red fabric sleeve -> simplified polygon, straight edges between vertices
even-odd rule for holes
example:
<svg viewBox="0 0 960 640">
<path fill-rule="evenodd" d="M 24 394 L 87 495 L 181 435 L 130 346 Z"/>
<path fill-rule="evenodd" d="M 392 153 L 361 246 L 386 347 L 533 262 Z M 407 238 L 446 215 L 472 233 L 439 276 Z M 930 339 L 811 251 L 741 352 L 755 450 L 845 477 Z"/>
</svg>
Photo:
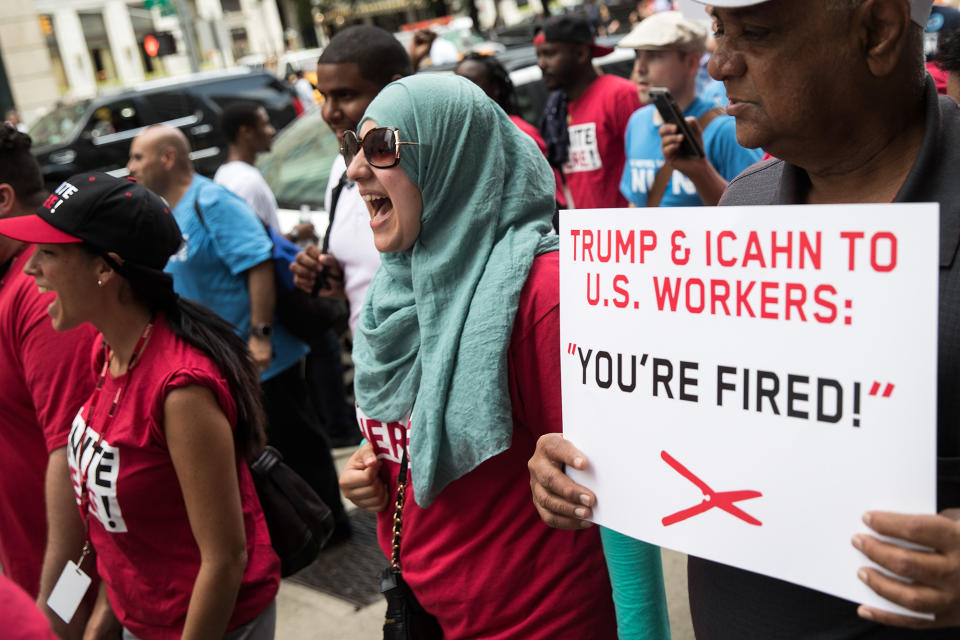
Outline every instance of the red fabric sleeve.
<svg viewBox="0 0 960 640">
<path fill-rule="evenodd" d="M 533 434 L 535 439 L 547 433 L 562 432 L 562 420 L 560 380 L 559 289 L 559 253 L 553 252 L 537 257 L 522 291 L 508 356 L 509 381 L 514 420 Z"/>
<path fill-rule="evenodd" d="M 35 408 L 37 420 L 43 431 L 47 452 L 66 445 L 68 434 L 76 413 L 91 394 L 95 383 L 95 378 L 90 369 L 91 346 L 98 342 L 98 333 L 89 323 L 63 334 L 54 330 L 46 310 L 53 298 L 51 294 L 25 297 L 19 327 L 20 351 L 25 383 Z"/>
</svg>

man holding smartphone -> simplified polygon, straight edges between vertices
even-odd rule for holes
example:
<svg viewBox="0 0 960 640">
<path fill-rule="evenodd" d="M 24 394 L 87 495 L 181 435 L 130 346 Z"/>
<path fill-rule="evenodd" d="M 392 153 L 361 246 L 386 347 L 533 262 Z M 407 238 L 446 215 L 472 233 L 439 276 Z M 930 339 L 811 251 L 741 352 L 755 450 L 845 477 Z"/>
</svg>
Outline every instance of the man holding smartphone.
<svg viewBox="0 0 960 640">
<path fill-rule="evenodd" d="M 619 42 L 618 47 L 637 49 L 634 76 L 638 84 L 641 100 L 646 103 L 657 102 L 664 108 L 662 113 L 654 103 L 642 108 L 631 115 L 625 137 L 626 161 L 620 185 L 620 192 L 635 206 L 685 206 L 716 205 L 728 182 L 745 168 L 761 159 L 762 151 L 741 147 L 736 140 L 734 119 L 696 95 L 696 80 L 700 59 L 705 49 L 706 27 L 687 19 L 678 10 L 655 14 L 643 21 Z M 655 89 L 667 89 L 658 96 L 650 94 Z"/>
</svg>

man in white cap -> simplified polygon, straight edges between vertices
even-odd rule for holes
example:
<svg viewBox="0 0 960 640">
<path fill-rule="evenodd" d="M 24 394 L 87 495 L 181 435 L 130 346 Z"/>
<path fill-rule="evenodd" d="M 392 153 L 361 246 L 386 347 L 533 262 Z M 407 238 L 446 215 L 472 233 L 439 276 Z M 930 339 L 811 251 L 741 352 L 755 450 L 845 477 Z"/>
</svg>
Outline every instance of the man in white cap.
<svg viewBox="0 0 960 640">
<path fill-rule="evenodd" d="M 635 206 L 687 206 L 716 205 L 729 181 L 748 166 L 761 159 L 762 153 L 758 150 L 744 148 L 737 143 L 733 118 L 696 94 L 696 79 L 706 40 L 706 29 L 702 24 L 687 19 L 680 11 L 665 11 L 646 18 L 618 43 L 618 47 L 636 49 L 634 80 L 638 83 L 641 102 L 649 103 L 650 88 L 661 87 L 669 90 L 705 154 L 702 158 L 682 154 L 682 135 L 675 124 L 665 124 L 655 106 L 649 105 L 636 111 L 629 120 L 625 137 L 626 161 L 620 185 L 620 192 Z"/>
<path fill-rule="evenodd" d="M 767 149 L 775 158 L 753 166 L 731 182 L 719 204 L 724 205 L 919 202 L 936 202 L 940 205 L 937 484 L 938 516 L 869 511 L 863 520 L 877 535 L 854 535 L 851 542 L 869 558 L 903 579 L 896 579 L 866 565 L 857 572 L 861 580 L 884 598 L 913 610 L 934 615 L 934 619 L 903 616 L 860 605 L 782 581 L 694 557 L 688 560 L 688 580 L 694 629 L 698 638 L 960 638 L 960 376 L 960 182 L 954 176 L 960 150 L 960 109 L 950 98 L 938 97 L 932 80 L 924 71 L 923 32 L 932 0 L 697 0 L 711 5 L 718 47 L 709 64 L 711 76 L 724 81 L 740 144 Z M 595 495 L 562 475 L 562 464 L 584 468 L 587 462 L 571 443 L 557 437 L 541 439 L 530 465 L 534 501 L 545 522 L 574 529 L 590 516 Z M 878 536 L 889 536 L 920 545 L 908 548 L 886 542 Z"/>
</svg>

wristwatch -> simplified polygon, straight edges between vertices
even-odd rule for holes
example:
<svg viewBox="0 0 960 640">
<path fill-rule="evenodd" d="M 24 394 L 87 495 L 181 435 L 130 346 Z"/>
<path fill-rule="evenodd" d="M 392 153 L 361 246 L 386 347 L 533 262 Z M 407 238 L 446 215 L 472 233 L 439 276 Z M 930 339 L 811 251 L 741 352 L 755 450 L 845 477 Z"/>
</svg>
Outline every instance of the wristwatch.
<svg viewBox="0 0 960 640">
<path fill-rule="evenodd" d="M 268 323 L 253 325 L 250 331 L 251 336 L 263 338 L 270 338 L 273 332 L 272 325 Z"/>
</svg>

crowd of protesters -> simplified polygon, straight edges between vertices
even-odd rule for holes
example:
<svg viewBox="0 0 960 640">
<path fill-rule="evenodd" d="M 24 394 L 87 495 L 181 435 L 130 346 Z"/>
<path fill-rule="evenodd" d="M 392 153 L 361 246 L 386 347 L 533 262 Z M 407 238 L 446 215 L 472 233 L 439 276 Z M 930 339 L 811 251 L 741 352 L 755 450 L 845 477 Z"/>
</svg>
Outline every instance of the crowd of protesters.
<svg viewBox="0 0 960 640">
<path fill-rule="evenodd" d="M 432 638 L 670 638 L 659 548 L 591 524 L 596 495 L 563 472 L 589 463 L 561 433 L 558 208 L 925 202 L 940 204 L 937 516 L 869 512 L 872 535 L 855 535 L 853 544 L 885 571 L 865 567 L 858 577 L 883 598 L 932 617 L 903 616 L 691 555 L 687 577 L 694 630 L 698 638 L 955 638 L 960 630 L 960 302 L 960 193 L 949 169 L 960 145 L 960 36 L 931 37 L 951 16 L 929 21 L 932 0 L 701 0 L 714 24 L 710 56 L 707 29 L 674 10 L 646 15 L 617 46 L 636 50 L 631 81 L 597 72 L 593 58 L 606 54 L 588 20 L 565 15 L 546 22 L 533 42 L 550 96 L 538 129 L 520 118 L 510 77 L 492 56 L 467 55 L 452 74 L 413 74 L 418 65 L 442 54 L 432 37 L 417 42 L 414 60 L 392 34 L 368 25 L 339 31 L 317 61 L 318 109 L 341 145 L 324 194 L 330 223 L 319 245 L 310 225 L 294 228 L 291 239 L 308 243 L 290 266 L 297 288 L 349 307 L 358 430 L 343 435 L 311 396 L 306 354 L 321 368 L 339 343 L 326 325 L 307 343 L 278 321 L 272 229 L 278 231 L 276 199 L 252 164 L 275 134 L 264 109 L 253 102 L 232 105 L 221 118 L 231 155 L 212 181 L 195 173 L 184 133 L 164 126 L 147 127 L 131 143 L 128 180 L 94 172 L 72 176 L 48 195 L 26 134 L 10 123 L 0 127 L 0 401 L 2 410 L 0 481 L 0 624 L 10 638 L 273 639 L 280 568 L 247 462 L 269 441 L 330 508 L 335 522 L 334 543 L 352 534 L 341 496 L 377 515 L 378 540 L 393 580 L 418 607 Z M 654 88 L 668 88 L 693 141 L 649 103 Z M 330 450 L 333 437 L 357 446 L 337 479 Z M 703 59 L 724 93 L 700 78 Z M 704 151 L 693 158 L 683 151 L 690 142 Z M 317 630 L 318 637 L 338 637 L 337 629 Z M 93 579 L 78 587 L 74 573 Z"/>
</svg>

